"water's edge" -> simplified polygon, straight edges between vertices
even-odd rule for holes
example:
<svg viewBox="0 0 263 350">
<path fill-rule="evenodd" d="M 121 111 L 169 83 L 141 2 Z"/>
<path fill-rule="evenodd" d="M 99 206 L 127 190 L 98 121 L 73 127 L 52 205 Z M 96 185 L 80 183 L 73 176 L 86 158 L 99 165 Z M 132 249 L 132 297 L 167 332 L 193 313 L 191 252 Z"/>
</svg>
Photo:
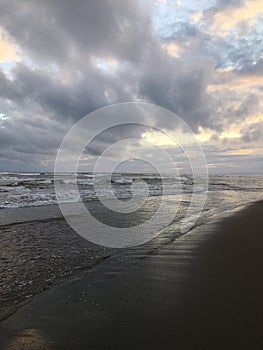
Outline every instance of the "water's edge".
<svg viewBox="0 0 263 350">
<path fill-rule="evenodd" d="M 26 299 L 16 305 L 1 310 L 0 315 L 0 322 L 8 318 L 16 312 L 16 311 L 29 302 L 38 295 L 44 293 L 44 292 L 53 288 L 58 285 L 61 285 L 67 282 L 76 278 L 85 272 L 93 268 L 114 255 L 120 254 L 120 261 L 121 259 L 121 255 L 128 250 L 133 249 L 138 249 L 138 251 L 143 250 L 143 254 L 146 256 L 150 256 L 157 250 L 161 248 L 166 245 L 169 245 L 177 239 L 181 237 L 198 227 L 220 221 L 227 217 L 231 216 L 240 211 L 253 204 L 253 202 L 240 206 L 240 205 L 230 210 L 227 210 L 220 213 L 214 215 L 209 218 L 205 222 L 201 221 L 196 223 L 190 230 L 184 233 L 181 233 L 178 228 L 174 225 L 166 230 L 163 230 L 157 238 L 148 243 L 138 247 L 122 249 L 115 251 L 108 255 L 108 254 L 103 255 L 99 258 L 93 261 L 89 266 L 82 270 L 79 270 L 74 276 L 70 276 L 62 280 L 56 281 L 49 287 L 43 290 L 39 293 L 37 293 Z M 14 222 L 8 224 L 10 225 L 26 225 L 27 223 L 38 222 L 46 222 L 56 220 L 63 220 L 63 217 L 61 215 L 57 217 L 44 218 L 37 220 L 35 219 L 30 221 Z M 29 210 L 32 208 L 20 208 L 25 210 Z M 0 228 L 9 225 L 5 224 L 0 226 Z M 44 207 L 37 207 L 37 209 L 42 208 Z M 39 211 L 43 214 L 42 210 Z M 254 203 L 259 202 L 255 201 Z"/>
</svg>

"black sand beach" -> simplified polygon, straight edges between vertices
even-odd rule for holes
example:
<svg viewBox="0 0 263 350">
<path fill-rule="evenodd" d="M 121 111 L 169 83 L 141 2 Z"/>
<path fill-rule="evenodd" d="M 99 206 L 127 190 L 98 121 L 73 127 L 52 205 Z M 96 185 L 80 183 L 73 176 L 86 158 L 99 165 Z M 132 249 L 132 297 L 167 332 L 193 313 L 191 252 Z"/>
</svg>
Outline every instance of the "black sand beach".
<svg viewBox="0 0 263 350">
<path fill-rule="evenodd" d="M 57 205 L 6 209 L 0 210 L 0 243 L 1 247 L 0 254 L 0 321 L 8 317 L 22 305 L 36 295 L 50 288 L 55 285 L 63 283 L 67 280 L 76 276 L 79 272 L 95 266 L 105 259 L 113 255 L 117 250 L 93 244 L 76 233 L 65 221 Z M 156 197 L 150 200 L 147 210 L 140 210 L 127 217 L 117 213 L 113 215 L 97 201 L 93 201 L 86 203 L 89 210 L 94 215 L 109 225 L 117 225 L 122 226 L 136 223 L 148 219 L 154 211 L 160 197 Z M 157 240 L 148 244 L 148 249 L 152 249 L 152 245 L 157 246 L 175 238 L 177 234 L 174 229 L 169 228 L 167 233 Z"/>
<path fill-rule="evenodd" d="M 263 282 L 262 278 L 263 266 L 263 238 L 262 234 L 263 220 L 263 202 L 258 202 L 228 218 L 223 219 L 215 223 L 201 226 L 172 242 L 152 251 L 152 255 L 143 247 L 122 252 L 108 259 L 74 279 L 39 295 L 9 318 L 1 323 L 0 334 L 1 349 L 131 349 L 247 349 L 251 350 L 263 348 Z"/>
<path fill-rule="evenodd" d="M 0 314 L 0 350 L 263 350 L 263 73 L 263 0 L 214 0 L 200 1 L 160 0 L 95 0 L 69 1 L 0 0 Z"/>
</svg>

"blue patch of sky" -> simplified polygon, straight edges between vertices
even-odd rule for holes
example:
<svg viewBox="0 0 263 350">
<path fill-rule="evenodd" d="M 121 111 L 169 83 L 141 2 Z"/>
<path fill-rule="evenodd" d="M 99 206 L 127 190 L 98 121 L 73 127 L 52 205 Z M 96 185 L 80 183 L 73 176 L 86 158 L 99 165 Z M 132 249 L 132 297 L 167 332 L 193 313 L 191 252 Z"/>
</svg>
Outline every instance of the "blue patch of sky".
<svg viewBox="0 0 263 350">
<path fill-rule="evenodd" d="M 11 61 L 3 61 L 5 62 L 0 62 L 0 69 L 4 71 L 5 72 L 10 72 L 16 63 L 17 62 Z"/>
<path fill-rule="evenodd" d="M 262 39 L 263 35 L 263 15 L 259 15 L 255 20 L 252 25 L 248 26 L 244 22 L 232 29 L 229 33 L 221 42 L 222 52 L 224 52 L 226 57 L 222 64 L 222 68 L 228 67 L 230 66 L 236 69 L 241 69 L 245 67 L 250 67 L 256 64 L 259 60 L 263 58 L 263 43 Z"/>
<path fill-rule="evenodd" d="M 182 1 L 170 0 L 160 2 L 156 2 L 156 4 L 153 13 L 153 22 L 154 28 L 161 38 L 167 38 L 173 35 L 175 27 L 178 24 L 184 27 L 184 24 L 188 26 L 192 24 L 194 25 L 194 21 L 191 16 L 196 12 L 202 12 L 213 5 L 213 2 L 206 0 L 202 1 L 192 0 Z"/>
<path fill-rule="evenodd" d="M 254 65 L 259 59 L 263 57 L 263 14 L 258 15 L 253 24 L 248 26 L 244 21 L 240 23 L 229 31 L 227 36 L 223 38 L 216 35 L 211 28 L 211 33 L 209 28 L 203 28 L 202 23 L 196 24 L 192 17 L 195 12 L 201 12 L 215 5 L 215 1 L 201 1 L 192 0 L 182 1 L 169 0 L 165 1 L 156 2 L 153 13 L 153 21 L 154 29 L 162 39 L 168 39 L 187 36 L 192 37 L 199 31 L 205 34 L 200 43 L 203 54 L 213 57 L 216 62 L 216 68 L 225 68 L 230 67 L 234 69 L 241 69 L 242 67 Z"/>
</svg>

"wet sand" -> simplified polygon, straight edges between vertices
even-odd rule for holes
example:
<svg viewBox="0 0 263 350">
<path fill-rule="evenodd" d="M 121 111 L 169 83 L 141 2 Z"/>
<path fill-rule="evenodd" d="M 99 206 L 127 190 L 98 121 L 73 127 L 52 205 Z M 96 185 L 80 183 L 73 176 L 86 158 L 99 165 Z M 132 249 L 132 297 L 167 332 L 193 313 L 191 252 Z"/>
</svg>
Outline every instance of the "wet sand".
<svg viewBox="0 0 263 350">
<path fill-rule="evenodd" d="M 115 250 L 96 245 L 78 235 L 65 221 L 57 205 L 52 205 L 44 207 L 31 207 L 0 210 L 0 322 L 16 311 L 20 306 L 28 301 L 38 294 L 77 275 L 79 272 L 95 266 L 105 259 L 114 254 Z M 147 220 L 154 211 L 159 198 L 150 201 L 147 210 L 134 213 L 127 218 L 121 214 L 111 215 L 106 208 L 101 205 L 99 201 L 88 202 L 87 206 L 94 216 L 110 225 L 118 225 L 119 227 Z M 163 243 L 164 238 L 155 243 L 157 246 Z M 170 230 L 170 235 L 174 238 L 174 230 Z"/>
<path fill-rule="evenodd" d="M 254 350 L 263 349 L 263 203 L 256 203 L 228 218 L 223 219 L 215 223 L 201 226 L 170 243 L 150 252 L 144 247 L 125 251 L 115 255 L 74 279 L 43 293 L 24 306 L 0 325 L 0 349 L 11 349 L 130 349 L 238 349 Z"/>
</svg>

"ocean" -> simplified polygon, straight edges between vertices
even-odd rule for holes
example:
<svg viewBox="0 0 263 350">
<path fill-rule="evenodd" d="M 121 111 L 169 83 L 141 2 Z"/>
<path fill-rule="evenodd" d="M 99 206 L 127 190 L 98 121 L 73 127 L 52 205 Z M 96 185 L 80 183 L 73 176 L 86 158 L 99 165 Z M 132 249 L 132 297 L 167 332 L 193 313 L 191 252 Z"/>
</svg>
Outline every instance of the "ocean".
<svg viewBox="0 0 263 350">
<path fill-rule="evenodd" d="M 0 173 L 0 209 L 43 206 L 57 203 L 54 187 L 54 173 Z M 193 189 L 193 177 L 186 174 L 179 176 L 177 175 L 167 174 L 165 178 L 154 174 L 123 174 L 117 173 L 112 175 L 111 183 L 111 187 L 100 185 L 100 196 L 106 199 L 111 197 L 112 192 L 118 199 L 130 199 L 132 195 L 139 197 L 145 195 L 145 186 L 140 187 L 138 185 L 135 190 L 131 191 L 131 184 L 138 180 L 142 180 L 146 182 L 148 187 L 148 196 L 151 197 L 163 195 L 163 181 L 167 183 L 165 195 L 170 196 L 181 194 L 185 194 L 184 201 L 189 193 L 189 200 Z M 263 193 L 263 176 L 218 175 L 209 175 L 209 181 L 208 196 L 206 208 L 213 210 L 215 208 L 224 210 L 240 204 L 244 204 L 251 201 L 262 199 Z M 80 195 L 83 201 L 89 201 L 98 200 L 98 194 L 94 187 L 96 181 L 101 178 L 103 184 L 103 174 L 99 174 L 96 178 L 93 173 L 79 173 L 77 182 Z M 70 174 L 60 174 L 61 182 L 67 184 L 67 192 L 65 192 L 62 202 L 69 203 L 76 201 L 78 198 L 74 197 L 74 191 L 70 192 L 70 184 L 75 182 L 74 177 Z"/>
<path fill-rule="evenodd" d="M 0 242 L 1 246 L 0 259 L 0 319 L 7 317 L 21 305 L 35 295 L 49 288 L 53 285 L 75 276 L 82 271 L 99 263 L 113 254 L 120 254 L 120 264 L 125 254 L 129 254 L 129 249 L 121 250 L 104 247 L 92 243 L 77 234 L 67 223 L 63 218 L 57 204 L 54 186 L 54 175 L 50 173 L 0 173 Z M 104 185 L 104 174 L 80 173 L 78 177 L 78 185 L 79 193 L 90 213 L 100 221 L 111 227 L 130 227 L 141 224 L 152 217 L 155 213 L 161 201 L 165 201 L 167 210 L 173 213 L 177 207 L 173 220 L 162 230 L 161 234 L 143 246 L 129 248 L 135 250 L 144 255 L 163 245 L 168 244 L 182 234 L 180 230 L 180 225 L 184 219 L 193 194 L 193 177 L 187 174 L 176 175 L 168 174 L 162 178 L 155 174 L 124 174 L 116 173 L 112 175 L 110 186 Z M 208 190 L 205 203 L 195 225 L 200 226 L 229 211 L 231 212 L 252 202 L 263 199 L 263 176 L 210 175 Z M 124 202 L 133 197 L 139 199 L 146 194 L 144 185 L 132 186 L 140 180 L 147 184 L 147 199 L 141 208 L 134 212 L 125 214 L 112 211 L 101 204 L 98 197 L 108 199 L 114 194 L 117 198 Z M 70 205 L 79 200 L 73 190 L 74 178 L 71 174 L 60 174 L 59 181 L 66 186 L 67 190 L 60 200 Z M 204 194 L 200 186 L 200 192 L 196 192 L 197 199 L 203 202 Z M 95 189 L 96 180 L 100 182 L 99 195 Z M 163 185 L 164 181 L 166 185 L 163 194 Z M 198 200 L 195 204 L 198 208 Z"/>
</svg>

